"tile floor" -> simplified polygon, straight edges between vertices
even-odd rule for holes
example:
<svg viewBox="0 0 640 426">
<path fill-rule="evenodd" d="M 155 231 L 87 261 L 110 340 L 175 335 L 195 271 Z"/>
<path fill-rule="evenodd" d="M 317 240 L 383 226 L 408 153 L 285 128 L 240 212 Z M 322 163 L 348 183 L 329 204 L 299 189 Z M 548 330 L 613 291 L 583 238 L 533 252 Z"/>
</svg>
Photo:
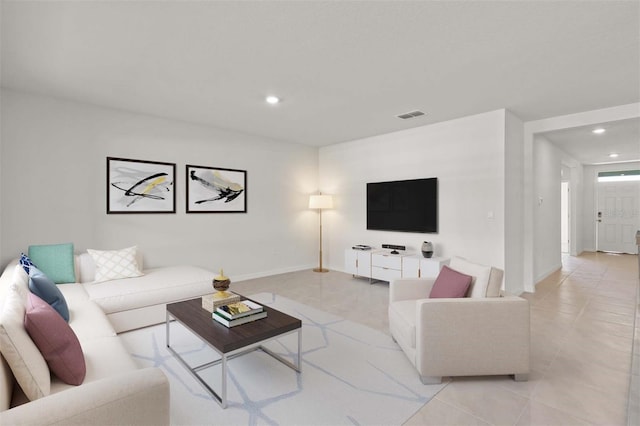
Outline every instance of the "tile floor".
<svg viewBox="0 0 640 426">
<path fill-rule="evenodd" d="M 438 395 L 407 421 L 405 425 L 581 425 L 586 424 L 627 425 L 627 401 L 637 412 L 638 386 L 629 394 L 630 377 L 637 378 L 640 356 L 632 354 L 638 285 L 638 256 L 597 253 L 586 253 L 578 257 L 563 257 L 563 268 L 538 284 L 536 293 L 522 295 L 531 302 L 532 363 L 529 382 L 515 382 L 508 376 L 454 378 Z M 368 280 L 337 272 L 323 274 L 302 271 L 234 283 L 231 289 L 245 295 L 264 291 L 273 292 L 388 333 L 387 309 L 388 297 L 388 284 L 384 282 L 369 284 Z M 635 330 L 636 339 L 640 339 L 640 332 Z M 632 361 L 636 366 L 632 373 Z"/>
</svg>

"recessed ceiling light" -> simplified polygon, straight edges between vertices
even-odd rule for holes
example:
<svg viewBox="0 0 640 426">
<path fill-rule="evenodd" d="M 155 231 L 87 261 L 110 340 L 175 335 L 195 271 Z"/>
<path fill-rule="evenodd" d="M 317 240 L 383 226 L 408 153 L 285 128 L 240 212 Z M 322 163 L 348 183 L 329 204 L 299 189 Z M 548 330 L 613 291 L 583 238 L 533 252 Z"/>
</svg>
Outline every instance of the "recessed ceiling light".
<svg viewBox="0 0 640 426">
<path fill-rule="evenodd" d="M 612 153 L 608 155 L 610 156 L 608 157 L 612 158 L 616 158 L 620 155 L 616 153 Z"/>
<path fill-rule="evenodd" d="M 277 96 L 270 95 L 265 98 L 266 102 L 273 105 L 277 104 L 281 101 L 280 100 Z"/>
<path fill-rule="evenodd" d="M 606 129 L 602 128 L 597 128 L 592 131 L 595 134 L 601 134 L 605 133 Z"/>
</svg>

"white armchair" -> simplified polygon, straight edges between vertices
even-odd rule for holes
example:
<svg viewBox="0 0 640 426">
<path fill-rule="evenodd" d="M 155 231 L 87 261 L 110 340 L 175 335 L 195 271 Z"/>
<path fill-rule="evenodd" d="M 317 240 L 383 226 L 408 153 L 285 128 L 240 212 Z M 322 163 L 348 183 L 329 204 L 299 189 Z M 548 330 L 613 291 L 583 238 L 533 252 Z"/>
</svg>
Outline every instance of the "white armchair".
<svg viewBox="0 0 640 426">
<path fill-rule="evenodd" d="M 499 291 L 504 273 L 500 269 L 486 267 L 486 277 L 479 276 L 477 267 L 484 267 L 453 258 L 451 268 L 474 277 L 474 297 L 454 298 L 428 298 L 436 279 L 398 279 L 390 283 L 389 322 L 391 335 L 417 369 L 424 384 L 440 383 L 442 376 L 467 376 L 512 374 L 517 381 L 527 381 L 530 365 L 530 322 L 528 301 L 520 297 L 505 295 Z M 478 297 L 478 279 L 486 279 L 483 296 Z M 465 265 L 472 265 L 470 271 L 465 272 Z M 495 297 L 486 296 L 493 292 Z"/>
</svg>

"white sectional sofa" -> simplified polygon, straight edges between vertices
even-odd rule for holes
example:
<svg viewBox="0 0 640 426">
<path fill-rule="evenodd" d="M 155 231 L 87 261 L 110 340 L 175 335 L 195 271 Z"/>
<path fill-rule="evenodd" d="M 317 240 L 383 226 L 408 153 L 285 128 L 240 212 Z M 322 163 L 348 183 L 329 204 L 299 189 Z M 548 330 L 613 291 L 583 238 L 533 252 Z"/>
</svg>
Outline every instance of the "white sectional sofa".
<svg viewBox="0 0 640 426">
<path fill-rule="evenodd" d="M 144 270 L 144 276 L 94 283 L 95 266 L 91 257 L 86 253 L 75 256 L 77 283 L 57 284 L 68 305 L 70 316 L 68 324 L 79 340 L 86 366 L 86 376 L 79 386 L 65 384 L 54 375 L 50 376 L 50 394 L 31 401 L 25 396 L 4 356 L 0 356 L 0 425 L 37 424 L 106 424 L 143 424 L 156 425 L 169 424 L 169 384 L 163 372 L 156 368 L 139 369 L 116 333 L 163 322 L 165 318 L 165 305 L 171 302 L 193 298 L 212 292 L 211 281 L 213 273 L 201 268 L 190 266 L 174 266 Z M 16 268 L 21 268 L 16 261 L 10 263 L 0 277 L 0 318 L 8 292 L 15 288 Z"/>
<path fill-rule="evenodd" d="M 165 307 L 167 303 L 195 298 L 213 292 L 212 281 L 215 274 L 205 269 L 193 266 L 172 266 L 146 269 L 143 276 L 138 277 L 94 283 L 95 265 L 92 258 L 86 253 L 76 256 L 76 276 L 91 301 L 97 304 L 106 315 L 117 333 L 164 322 L 167 314 Z"/>
</svg>

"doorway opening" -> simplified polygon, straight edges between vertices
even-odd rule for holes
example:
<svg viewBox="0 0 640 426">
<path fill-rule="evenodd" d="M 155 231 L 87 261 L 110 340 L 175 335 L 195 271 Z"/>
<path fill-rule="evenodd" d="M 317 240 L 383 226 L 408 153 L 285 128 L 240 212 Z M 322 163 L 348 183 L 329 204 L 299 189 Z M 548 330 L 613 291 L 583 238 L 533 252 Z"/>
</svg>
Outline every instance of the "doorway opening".
<svg viewBox="0 0 640 426">
<path fill-rule="evenodd" d="M 637 254 L 637 247 L 634 234 L 640 227 L 640 170 L 626 170 L 628 171 L 604 172 L 598 173 L 597 191 L 596 238 L 597 251 Z"/>
<path fill-rule="evenodd" d="M 561 184 L 561 231 L 560 235 L 561 253 L 568 254 L 570 250 L 570 189 L 569 182 L 563 181 Z"/>
</svg>

